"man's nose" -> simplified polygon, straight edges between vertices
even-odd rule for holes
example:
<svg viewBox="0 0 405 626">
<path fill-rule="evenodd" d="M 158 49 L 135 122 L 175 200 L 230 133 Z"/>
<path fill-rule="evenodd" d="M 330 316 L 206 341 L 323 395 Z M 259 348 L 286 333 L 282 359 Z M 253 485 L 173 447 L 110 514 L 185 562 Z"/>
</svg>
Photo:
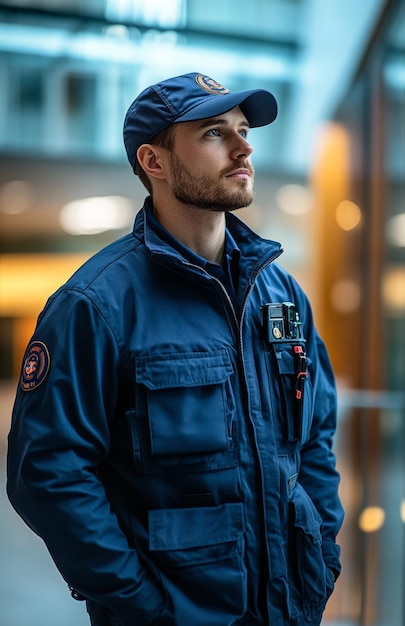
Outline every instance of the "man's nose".
<svg viewBox="0 0 405 626">
<path fill-rule="evenodd" d="M 252 146 L 248 142 L 245 138 L 238 134 L 235 143 L 234 147 L 232 149 L 232 158 L 237 159 L 246 158 L 252 154 L 253 150 Z"/>
</svg>

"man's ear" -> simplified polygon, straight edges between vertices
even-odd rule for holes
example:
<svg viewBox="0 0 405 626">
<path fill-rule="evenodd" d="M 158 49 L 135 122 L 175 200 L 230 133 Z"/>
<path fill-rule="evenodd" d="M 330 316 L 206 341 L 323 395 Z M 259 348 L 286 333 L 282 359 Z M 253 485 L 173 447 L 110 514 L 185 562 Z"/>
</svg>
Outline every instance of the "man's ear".
<svg viewBox="0 0 405 626">
<path fill-rule="evenodd" d="M 143 144 L 138 148 L 137 155 L 137 159 L 140 165 L 148 176 L 152 178 L 165 179 L 165 174 L 164 162 L 161 156 L 161 151 L 158 146 L 155 146 L 151 144 Z"/>
</svg>

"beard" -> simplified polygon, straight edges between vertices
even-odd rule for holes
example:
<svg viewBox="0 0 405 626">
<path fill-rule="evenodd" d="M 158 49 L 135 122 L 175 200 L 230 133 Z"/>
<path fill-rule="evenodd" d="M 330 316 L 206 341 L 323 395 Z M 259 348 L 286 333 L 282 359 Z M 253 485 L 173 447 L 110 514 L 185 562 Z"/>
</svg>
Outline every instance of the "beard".
<svg viewBox="0 0 405 626">
<path fill-rule="evenodd" d="M 246 178 L 239 181 L 239 188 L 235 190 L 224 189 L 220 181 L 237 169 L 242 168 L 247 169 L 253 179 L 254 173 L 254 169 L 250 163 L 243 161 L 235 162 L 233 166 L 221 172 L 218 180 L 208 175 L 202 175 L 198 176 L 192 175 L 188 169 L 177 156 L 172 151 L 170 158 L 172 169 L 172 190 L 174 195 L 178 201 L 191 207 L 220 212 L 233 211 L 248 206 L 252 203 L 254 195 L 253 191 L 247 184 Z"/>
</svg>

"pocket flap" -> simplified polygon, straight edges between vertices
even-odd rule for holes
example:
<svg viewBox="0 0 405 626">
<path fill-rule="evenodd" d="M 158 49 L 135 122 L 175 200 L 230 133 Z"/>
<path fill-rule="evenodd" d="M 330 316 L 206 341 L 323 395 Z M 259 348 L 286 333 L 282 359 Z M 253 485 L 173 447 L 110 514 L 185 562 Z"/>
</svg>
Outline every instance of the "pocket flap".
<svg viewBox="0 0 405 626">
<path fill-rule="evenodd" d="M 203 352 L 193 352 L 177 354 L 168 354 L 140 357 L 136 358 L 136 375 L 137 381 L 143 383 L 148 389 L 157 389 L 181 387 L 190 387 L 223 383 L 234 372 L 227 349 L 223 348 L 209 353 Z"/>
<path fill-rule="evenodd" d="M 305 534 L 311 536 L 314 543 L 321 542 L 321 528 L 322 520 L 312 501 L 299 483 L 297 483 L 293 492 L 292 493 L 292 500 L 295 510 L 295 526 L 302 529 Z"/>
<path fill-rule="evenodd" d="M 240 537 L 244 530 L 243 503 L 228 503 L 214 507 L 204 507 L 169 509 L 155 509 L 149 511 L 150 550 L 174 550 L 220 544 L 236 540 Z"/>
</svg>

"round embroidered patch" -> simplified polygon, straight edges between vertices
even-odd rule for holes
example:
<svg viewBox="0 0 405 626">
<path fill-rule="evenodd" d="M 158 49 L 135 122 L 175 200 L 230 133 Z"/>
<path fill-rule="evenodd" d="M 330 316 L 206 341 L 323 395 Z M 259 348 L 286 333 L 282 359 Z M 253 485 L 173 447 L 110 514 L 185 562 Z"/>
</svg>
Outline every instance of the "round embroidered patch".
<svg viewBox="0 0 405 626">
<path fill-rule="evenodd" d="M 45 379 L 48 373 L 50 365 L 50 357 L 48 349 L 44 343 L 39 341 L 34 341 L 29 345 L 25 354 L 22 372 L 20 382 L 21 389 L 25 391 L 30 391 L 38 387 Z"/>
<path fill-rule="evenodd" d="M 197 83 L 202 89 L 211 94 L 216 95 L 223 95 L 231 92 L 230 91 L 214 80 L 209 77 L 198 74 L 195 79 Z"/>
</svg>

